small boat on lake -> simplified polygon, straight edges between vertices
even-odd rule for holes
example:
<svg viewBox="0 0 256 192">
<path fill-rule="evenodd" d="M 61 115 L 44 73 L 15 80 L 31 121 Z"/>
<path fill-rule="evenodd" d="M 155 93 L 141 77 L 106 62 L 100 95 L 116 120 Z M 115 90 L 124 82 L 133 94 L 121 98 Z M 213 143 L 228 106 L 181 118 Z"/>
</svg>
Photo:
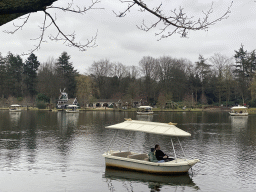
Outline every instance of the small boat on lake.
<svg viewBox="0 0 256 192">
<path fill-rule="evenodd" d="M 248 109 L 247 111 L 248 108 L 247 107 L 238 105 L 239 106 L 235 106 L 231 108 L 231 112 L 228 113 L 232 116 L 248 116 Z"/>
<path fill-rule="evenodd" d="M 78 113 L 79 112 L 78 107 L 77 105 L 68 105 L 66 111 L 68 113 Z"/>
<path fill-rule="evenodd" d="M 175 174 L 187 173 L 189 169 L 199 161 L 198 159 L 194 159 L 190 160 L 186 159 L 184 151 L 182 150 L 185 158 L 177 158 L 175 150 L 172 139 L 171 140 L 172 145 L 174 154 L 175 155 L 174 160 L 166 162 L 155 160 L 153 152 L 145 153 L 136 153 L 129 150 L 125 151 L 119 150 L 120 151 L 110 150 L 111 146 L 117 133 L 116 132 L 109 146 L 108 151 L 103 154 L 103 157 L 105 157 L 105 161 L 106 167 L 110 167 L 130 170 L 164 175 Z M 128 119 L 124 122 L 109 126 L 105 128 L 118 129 L 116 130 L 138 131 L 153 134 L 157 134 L 170 136 L 181 137 L 187 137 L 192 135 L 178 128 L 172 123 L 166 124 L 168 123 L 148 122 L 144 121 L 140 121 Z M 121 145 L 124 143 L 123 141 Z"/>
<path fill-rule="evenodd" d="M 153 113 L 152 107 L 150 106 L 141 106 L 137 108 L 137 114 L 140 115 L 152 115 Z"/>
<path fill-rule="evenodd" d="M 11 112 L 21 112 L 21 106 L 17 104 L 12 104 L 14 105 L 10 105 L 9 110 Z"/>
</svg>

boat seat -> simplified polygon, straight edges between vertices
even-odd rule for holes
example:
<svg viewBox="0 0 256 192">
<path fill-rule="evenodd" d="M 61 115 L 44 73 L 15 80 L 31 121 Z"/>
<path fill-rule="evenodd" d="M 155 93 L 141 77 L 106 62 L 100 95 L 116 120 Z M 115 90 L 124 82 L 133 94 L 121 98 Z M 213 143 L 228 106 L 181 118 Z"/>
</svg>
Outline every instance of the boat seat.
<svg viewBox="0 0 256 192">
<path fill-rule="evenodd" d="M 128 155 L 127 158 L 129 158 L 139 160 L 147 160 L 148 162 L 148 155 L 146 154 L 135 154 L 133 155 Z"/>
<path fill-rule="evenodd" d="M 112 156 L 124 157 L 128 157 L 126 156 L 133 154 L 129 151 L 127 152 L 121 152 L 113 153 Z"/>
</svg>

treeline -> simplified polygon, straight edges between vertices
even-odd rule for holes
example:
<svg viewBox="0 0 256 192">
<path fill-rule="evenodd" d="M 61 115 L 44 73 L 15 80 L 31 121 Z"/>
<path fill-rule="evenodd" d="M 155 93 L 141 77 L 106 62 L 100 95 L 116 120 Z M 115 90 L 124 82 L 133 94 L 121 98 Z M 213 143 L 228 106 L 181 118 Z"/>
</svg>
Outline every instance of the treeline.
<svg viewBox="0 0 256 192">
<path fill-rule="evenodd" d="M 66 88 L 66 90 L 72 98 L 74 97 L 76 92 L 76 83 L 75 78 L 79 73 L 74 69 L 73 64 L 69 62 L 70 56 L 64 51 L 56 61 L 52 57 L 46 62 L 41 64 L 37 59 L 36 55 L 32 53 L 24 62 L 19 55 L 15 55 L 9 52 L 5 58 L 0 54 L 0 95 L 2 99 L 16 100 L 21 101 L 26 100 L 26 102 L 41 101 L 46 103 L 55 102 L 58 97 L 60 93 L 60 89 Z"/>
<path fill-rule="evenodd" d="M 87 74 L 80 74 L 74 69 L 73 65 L 70 61 L 70 56 L 64 51 L 57 60 L 50 58 L 47 62 L 40 64 L 33 53 L 23 62 L 20 56 L 9 53 L 6 57 L 0 56 L 0 93 L 3 98 L 13 97 L 23 99 L 31 98 L 33 100 L 55 103 L 61 90 L 65 89 L 70 97 L 77 97 L 81 107 L 98 99 L 111 99 L 119 100 L 128 105 L 134 102 L 139 102 L 150 105 L 157 105 L 161 107 L 165 107 L 166 103 L 177 102 L 182 102 L 182 105 L 190 106 L 211 104 L 228 106 L 236 104 L 248 104 L 251 106 L 256 106 L 256 81 L 255 77 L 256 63 L 256 58 L 255 51 L 247 52 L 242 45 L 239 50 L 235 51 L 234 57 L 230 58 L 221 54 L 215 54 L 211 57 L 207 59 L 200 54 L 197 62 L 193 63 L 186 59 L 178 59 L 168 56 L 164 56 L 157 58 L 146 56 L 140 60 L 138 65 L 126 66 L 121 63 L 114 63 L 106 59 L 94 62 L 87 70 Z"/>
</svg>

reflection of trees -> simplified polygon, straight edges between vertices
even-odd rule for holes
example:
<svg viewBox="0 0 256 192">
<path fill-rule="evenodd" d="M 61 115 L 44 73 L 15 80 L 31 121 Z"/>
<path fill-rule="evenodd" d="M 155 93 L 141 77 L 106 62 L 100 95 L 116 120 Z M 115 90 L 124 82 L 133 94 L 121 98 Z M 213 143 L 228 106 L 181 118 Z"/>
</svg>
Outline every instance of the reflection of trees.
<svg viewBox="0 0 256 192">
<path fill-rule="evenodd" d="M 79 115 L 79 113 L 72 113 L 58 112 L 57 115 L 57 120 L 59 129 L 58 146 L 59 151 L 60 149 L 61 154 L 65 156 L 67 155 L 71 145 L 73 138 L 74 130 L 77 126 Z"/>
</svg>

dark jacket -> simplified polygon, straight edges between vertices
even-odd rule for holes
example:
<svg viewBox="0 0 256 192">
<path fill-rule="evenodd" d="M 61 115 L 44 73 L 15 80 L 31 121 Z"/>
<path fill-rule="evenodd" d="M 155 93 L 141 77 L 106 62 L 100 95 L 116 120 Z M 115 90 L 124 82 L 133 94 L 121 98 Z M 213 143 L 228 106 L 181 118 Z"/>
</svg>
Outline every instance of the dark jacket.
<svg viewBox="0 0 256 192">
<path fill-rule="evenodd" d="M 165 154 L 160 150 L 156 150 L 155 155 L 158 160 L 163 160 L 163 157 L 167 154 Z"/>
</svg>

